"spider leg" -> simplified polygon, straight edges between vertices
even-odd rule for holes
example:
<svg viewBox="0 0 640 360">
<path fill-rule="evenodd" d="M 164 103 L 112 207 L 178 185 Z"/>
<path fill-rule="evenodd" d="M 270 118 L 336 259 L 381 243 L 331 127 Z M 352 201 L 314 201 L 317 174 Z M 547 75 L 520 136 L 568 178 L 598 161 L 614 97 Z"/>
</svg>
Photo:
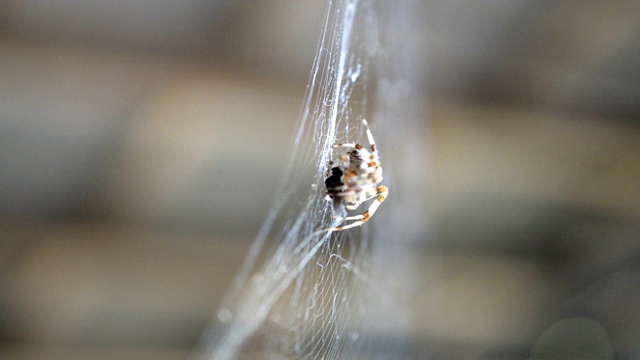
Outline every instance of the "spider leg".
<svg viewBox="0 0 640 360">
<path fill-rule="evenodd" d="M 372 217 L 382 203 L 386 198 L 388 194 L 388 188 L 384 186 L 379 186 L 374 190 L 376 190 L 377 198 L 362 215 L 359 215 L 345 218 L 344 220 L 357 220 L 352 223 L 340 226 L 335 227 L 328 229 L 331 231 L 339 231 L 363 225 L 365 223 Z"/>
<path fill-rule="evenodd" d="M 367 119 L 363 119 L 363 124 L 365 127 L 369 143 L 371 146 L 372 153 L 377 157 L 377 151 L 375 141 L 374 139 L 371 131 L 366 120 Z"/>
<path fill-rule="evenodd" d="M 361 220 L 364 218 L 364 215 L 360 214 L 362 215 L 358 215 L 346 217 L 341 220 L 344 221 Z M 331 230 L 341 230 L 337 227 L 335 228 Z"/>
<path fill-rule="evenodd" d="M 368 125 L 368 123 L 366 119 L 362 119 L 363 124 L 365 127 L 367 135 L 368 140 L 371 147 L 372 152 L 377 156 L 377 151 L 375 141 L 373 137 L 372 133 Z M 332 146 L 333 148 L 346 147 L 357 147 L 358 144 L 354 143 L 340 143 Z"/>
<path fill-rule="evenodd" d="M 332 146 L 333 148 L 346 147 L 356 147 L 357 144 L 355 143 L 339 143 L 341 144 L 336 144 Z"/>
</svg>

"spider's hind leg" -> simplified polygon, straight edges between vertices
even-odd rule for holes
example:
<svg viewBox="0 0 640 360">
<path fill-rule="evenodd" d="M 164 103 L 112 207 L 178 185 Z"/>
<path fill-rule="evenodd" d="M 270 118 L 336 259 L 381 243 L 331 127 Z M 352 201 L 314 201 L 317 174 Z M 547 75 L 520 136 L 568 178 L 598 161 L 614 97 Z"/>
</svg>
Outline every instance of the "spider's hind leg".
<svg viewBox="0 0 640 360">
<path fill-rule="evenodd" d="M 349 224 L 344 225 L 331 228 L 330 231 L 339 231 L 363 225 L 365 223 L 372 217 L 382 203 L 386 198 L 388 194 L 388 188 L 385 186 L 379 186 L 375 188 L 376 199 L 362 215 L 353 216 L 344 218 L 343 221 L 357 220 Z"/>
</svg>

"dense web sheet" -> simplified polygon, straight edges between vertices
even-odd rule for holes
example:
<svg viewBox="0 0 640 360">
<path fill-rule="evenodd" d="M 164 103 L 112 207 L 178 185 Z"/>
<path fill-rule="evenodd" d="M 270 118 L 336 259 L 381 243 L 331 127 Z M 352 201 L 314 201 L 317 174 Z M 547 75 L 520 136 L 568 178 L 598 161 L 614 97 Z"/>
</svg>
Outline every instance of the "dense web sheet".
<svg viewBox="0 0 640 360">
<path fill-rule="evenodd" d="M 426 218 L 419 188 L 424 181 L 423 174 L 416 174 L 412 164 L 425 161 L 425 133 L 422 129 L 421 87 L 423 78 L 422 54 L 415 54 L 418 48 L 407 35 L 417 27 L 414 1 L 361 0 L 338 0 L 329 2 L 317 52 L 313 65 L 288 168 L 282 177 L 283 185 L 264 225 L 205 337 L 207 344 L 199 359 L 267 358 L 272 359 L 307 359 L 398 358 L 406 352 L 406 315 L 403 310 L 410 295 L 413 261 L 409 245 L 425 233 L 424 225 Z M 336 143 L 357 142 L 366 143 L 362 121 L 363 117 L 369 120 L 379 149 L 385 180 L 390 189 L 390 197 L 371 220 L 362 227 L 336 232 L 326 230 L 340 223 L 332 215 L 331 204 L 325 200 L 324 180 L 328 162 L 343 154 L 345 150 L 331 148 Z M 354 214 L 361 214 L 370 204 L 365 202 Z"/>
</svg>

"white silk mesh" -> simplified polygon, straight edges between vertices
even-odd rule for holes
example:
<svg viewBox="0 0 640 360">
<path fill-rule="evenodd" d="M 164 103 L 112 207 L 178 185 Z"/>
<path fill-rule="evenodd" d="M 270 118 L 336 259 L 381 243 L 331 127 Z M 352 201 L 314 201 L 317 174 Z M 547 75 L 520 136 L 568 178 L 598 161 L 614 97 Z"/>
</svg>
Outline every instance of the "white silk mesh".
<svg viewBox="0 0 640 360">
<path fill-rule="evenodd" d="M 205 338 L 206 344 L 199 359 L 398 359 L 408 353 L 409 328 L 407 310 L 413 289 L 414 261 L 411 249 L 425 234 L 426 213 L 424 196 L 425 176 L 411 165 L 427 163 L 425 122 L 423 116 L 424 57 L 414 32 L 422 26 L 418 15 L 419 1 L 355 0 L 336 0 L 329 3 L 301 112 L 288 167 L 282 177 L 283 183 L 276 200 L 242 268 L 236 277 Z M 331 204 L 325 200 L 324 182 L 328 162 L 345 149 L 332 149 L 333 144 L 352 142 L 367 143 L 361 118 L 367 118 L 376 141 L 385 178 L 383 184 L 390 188 L 389 198 L 363 227 L 336 232 L 325 230 L 338 224 L 331 212 Z M 365 203 L 350 215 L 361 213 L 370 205 Z"/>
</svg>

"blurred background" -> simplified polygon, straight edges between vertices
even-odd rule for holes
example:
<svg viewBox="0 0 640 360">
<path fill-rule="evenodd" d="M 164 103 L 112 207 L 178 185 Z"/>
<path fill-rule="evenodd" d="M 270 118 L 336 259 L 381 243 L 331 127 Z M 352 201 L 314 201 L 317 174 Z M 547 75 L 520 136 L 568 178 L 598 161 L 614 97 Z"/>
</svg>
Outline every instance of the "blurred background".
<svg viewBox="0 0 640 360">
<path fill-rule="evenodd" d="M 6 0 L 0 3 L 0 359 L 185 359 L 193 349 L 267 213 L 279 184 L 316 48 L 326 5 L 325 1 L 122 0 Z M 566 343 L 585 350 L 596 359 L 639 359 L 640 355 L 640 40 L 640 3 L 631 1 L 464 1 L 434 0 L 424 2 L 426 33 L 417 35 L 428 45 L 429 137 L 433 165 L 425 169 L 425 189 L 432 200 L 434 234 L 426 234 L 414 301 L 408 304 L 414 321 L 411 341 L 417 358 L 525 359 Z"/>
</svg>

